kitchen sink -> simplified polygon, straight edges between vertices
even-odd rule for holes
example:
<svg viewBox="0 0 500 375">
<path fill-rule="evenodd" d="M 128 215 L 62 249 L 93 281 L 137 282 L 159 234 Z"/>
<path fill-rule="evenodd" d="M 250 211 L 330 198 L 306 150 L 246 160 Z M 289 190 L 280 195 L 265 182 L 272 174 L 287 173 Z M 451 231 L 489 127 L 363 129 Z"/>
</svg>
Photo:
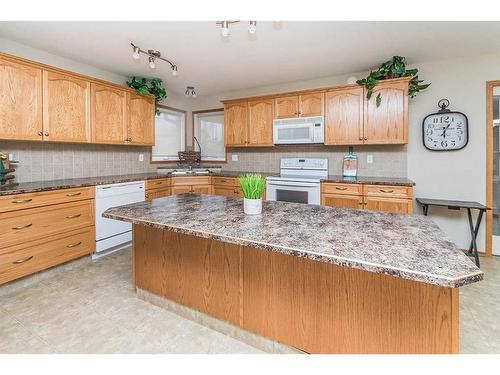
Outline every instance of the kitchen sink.
<svg viewBox="0 0 500 375">
<path fill-rule="evenodd" d="M 187 169 L 175 170 L 170 173 L 173 175 L 206 175 L 210 174 L 210 170 L 201 168 L 199 169 L 195 169 L 197 168 L 190 170 Z"/>
</svg>

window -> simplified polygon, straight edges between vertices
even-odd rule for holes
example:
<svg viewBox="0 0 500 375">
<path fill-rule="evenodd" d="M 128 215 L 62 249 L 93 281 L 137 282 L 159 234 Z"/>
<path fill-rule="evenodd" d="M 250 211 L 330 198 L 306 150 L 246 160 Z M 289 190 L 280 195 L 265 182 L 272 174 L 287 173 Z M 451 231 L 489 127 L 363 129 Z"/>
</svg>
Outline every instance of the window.
<svg viewBox="0 0 500 375">
<path fill-rule="evenodd" d="M 224 142 L 224 113 L 223 109 L 218 109 L 216 110 L 193 112 L 193 123 L 194 135 L 198 140 L 201 146 L 201 159 L 204 161 L 226 161 L 226 156 Z M 198 146 L 195 142 L 193 145 L 195 150 L 198 150 Z"/>
<path fill-rule="evenodd" d="M 152 160 L 157 162 L 162 161 L 178 160 L 178 151 L 185 151 L 185 130 L 186 112 L 162 107 L 158 107 L 160 113 L 155 116 L 155 144 L 152 149 Z"/>
</svg>

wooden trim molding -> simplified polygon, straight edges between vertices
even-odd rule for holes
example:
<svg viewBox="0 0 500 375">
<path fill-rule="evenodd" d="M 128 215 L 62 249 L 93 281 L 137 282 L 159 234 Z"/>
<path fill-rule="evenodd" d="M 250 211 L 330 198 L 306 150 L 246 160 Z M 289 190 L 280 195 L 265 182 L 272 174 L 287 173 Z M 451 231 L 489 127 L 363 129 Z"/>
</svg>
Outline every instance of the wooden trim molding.
<svg viewBox="0 0 500 375">
<path fill-rule="evenodd" d="M 485 256 L 492 256 L 493 230 L 493 155 L 493 128 L 491 125 L 493 121 L 493 107 L 492 103 L 493 99 L 493 92 L 494 88 L 500 86 L 500 80 L 486 81 L 486 206 L 492 209 L 486 210 L 485 251 Z"/>
<path fill-rule="evenodd" d="M 253 100 L 268 99 L 277 97 L 288 96 L 297 96 L 311 93 L 331 91 L 331 90 L 346 89 L 348 88 L 361 87 L 357 84 L 347 84 L 343 85 L 311 89 L 296 91 L 285 92 L 263 95 L 247 97 L 231 99 L 221 100 L 222 104 L 235 103 L 244 100 Z M 380 82 L 389 82 L 393 83 L 402 82 L 409 82 L 413 77 L 400 77 L 402 78 L 387 79 Z"/>
<path fill-rule="evenodd" d="M 187 112 L 188 111 L 177 108 L 159 104 L 158 103 L 155 107 L 168 110 L 176 112 L 183 113 L 185 116 L 185 125 L 184 123 L 185 129 L 185 134 L 186 136 L 187 124 Z M 168 164 L 177 163 L 178 161 L 179 160 L 161 161 L 153 161 L 152 158 L 153 154 L 153 150 L 154 144 L 152 147 L 151 145 L 150 160 L 150 164 Z M 187 147 L 187 138 L 185 135 L 185 147 Z M 154 126 L 155 128 L 155 123 Z"/>
<path fill-rule="evenodd" d="M 196 114 L 209 113 L 216 112 L 220 112 L 224 113 L 224 108 L 216 108 L 214 109 L 208 109 L 202 110 L 192 111 L 192 124 L 191 122 L 192 133 L 193 137 L 195 134 L 195 123 L 194 119 Z M 202 164 L 205 163 L 215 164 L 216 163 L 227 163 L 227 147 L 225 147 L 225 155 L 224 160 L 211 161 L 209 160 L 203 161 L 202 159 Z M 192 141 L 190 146 L 194 148 L 194 145 Z"/>
</svg>

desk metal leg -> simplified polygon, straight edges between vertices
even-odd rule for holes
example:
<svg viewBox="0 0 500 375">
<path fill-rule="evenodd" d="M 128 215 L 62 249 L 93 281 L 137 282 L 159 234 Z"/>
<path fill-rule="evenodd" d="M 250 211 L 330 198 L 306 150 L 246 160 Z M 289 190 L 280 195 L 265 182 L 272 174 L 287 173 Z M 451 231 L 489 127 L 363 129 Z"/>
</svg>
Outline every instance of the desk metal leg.
<svg viewBox="0 0 500 375">
<path fill-rule="evenodd" d="M 472 242 L 471 244 L 473 249 L 475 260 L 477 266 L 480 267 L 479 257 L 477 248 L 476 237 L 475 229 L 473 223 L 472 217 L 471 210 L 470 208 L 467 208 L 468 219 L 469 223 L 470 233 L 471 231 Z M 478 219 L 479 221 L 479 216 Z"/>
<path fill-rule="evenodd" d="M 479 210 L 479 214 L 477 219 L 474 231 L 475 238 L 477 239 L 477 237 L 480 225 L 482 221 L 484 210 Z M 473 250 L 473 244 L 471 239 L 471 243 L 469 249 L 469 254 L 472 254 Z"/>
</svg>

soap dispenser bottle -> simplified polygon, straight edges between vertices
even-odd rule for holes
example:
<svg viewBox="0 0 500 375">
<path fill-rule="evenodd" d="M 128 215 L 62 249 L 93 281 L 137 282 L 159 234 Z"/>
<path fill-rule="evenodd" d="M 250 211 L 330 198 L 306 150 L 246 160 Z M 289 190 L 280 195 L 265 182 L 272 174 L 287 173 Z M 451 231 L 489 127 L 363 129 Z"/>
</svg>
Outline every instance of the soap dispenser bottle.
<svg viewBox="0 0 500 375">
<path fill-rule="evenodd" d="M 348 152 L 348 154 L 344 156 L 343 165 L 343 176 L 346 177 L 356 177 L 357 175 L 358 160 L 357 156 L 353 154 L 353 148 L 354 147 L 350 146 Z"/>
</svg>

